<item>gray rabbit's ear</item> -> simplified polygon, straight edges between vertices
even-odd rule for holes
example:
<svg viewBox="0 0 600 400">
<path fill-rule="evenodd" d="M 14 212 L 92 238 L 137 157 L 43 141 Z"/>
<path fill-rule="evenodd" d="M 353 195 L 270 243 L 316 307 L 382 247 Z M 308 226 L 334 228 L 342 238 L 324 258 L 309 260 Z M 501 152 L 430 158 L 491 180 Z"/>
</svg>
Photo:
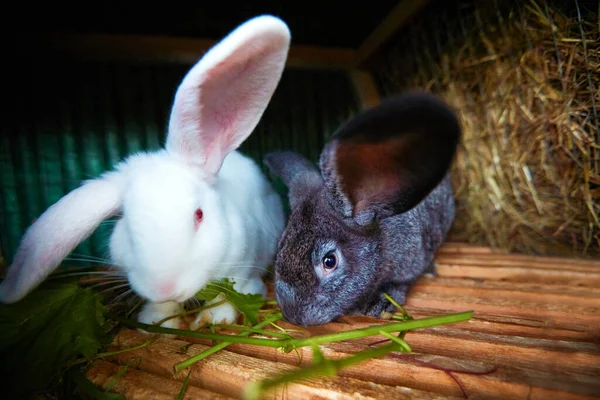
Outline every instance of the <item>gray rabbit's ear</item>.
<svg viewBox="0 0 600 400">
<path fill-rule="evenodd" d="M 453 111 L 439 99 L 425 93 L 412 92 L 387 99 L 378 106 L 361 112 L 340 128 L 324 148 L 320 160 L 320 166 L 326 187 L 329 202 L 346 218 L 352 218 L 357 221 L 371 221 L 373 217 L 381 218 L 405 212 L 414 207 L 438 185 L 447 173 L 453 159 L 461 133 L 460 125 Z"/>
<path fill-rule="evenodd" d="M 271 152 L 264 157 L 264 162 L 273 174 L 281 178 L 284 183 L 288 188 L 288 196 L 290 203 L 290 207 L 293 208 L 303 199 L 306 194 L 311 192 L 323 184 L 322 178 L 314 164 L 300 154 L 289 151 L 283 151 L 279 152 Z"/>
</svg>

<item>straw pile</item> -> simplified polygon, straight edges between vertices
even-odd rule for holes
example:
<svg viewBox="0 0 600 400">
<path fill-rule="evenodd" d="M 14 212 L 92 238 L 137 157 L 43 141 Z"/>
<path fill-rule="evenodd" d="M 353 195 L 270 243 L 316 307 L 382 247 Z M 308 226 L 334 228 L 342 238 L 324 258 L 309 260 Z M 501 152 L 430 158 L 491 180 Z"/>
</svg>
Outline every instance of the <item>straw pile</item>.
<svg viewBox="0 0 600 400">
<path fill-rule="evenodd" d="M 518 12 L 511 12 L 501 25 L 486 32 L 479 30 L 459 39 L 459 51 L 444 52 L 432 75 L 413 77 L 405 86 L 425 88 L 439 94 L 460 111 L 465 136 L 454 167 L 454 180 L 458 205 L 457 217 L 451 239 L 533 254 L 556 255 L 596 256 L 600 254 L 600 117 L 600 40 L 597 17 L 587 22 L 570 19 L 545 4 L 531 1 L 524 4 Z"/>
</svg>

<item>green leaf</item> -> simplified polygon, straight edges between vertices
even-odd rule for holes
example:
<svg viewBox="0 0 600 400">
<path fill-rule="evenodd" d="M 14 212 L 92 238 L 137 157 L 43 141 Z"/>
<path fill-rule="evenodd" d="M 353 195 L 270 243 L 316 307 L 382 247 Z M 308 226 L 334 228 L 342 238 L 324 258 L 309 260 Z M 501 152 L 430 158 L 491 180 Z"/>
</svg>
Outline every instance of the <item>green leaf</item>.
<svg viewBox="0 0 600 400">
<path fill-rule="evenodd" d="M 237 308 L 250 322 L 253 326 L 258 323 L 258 313 L 265 303 L 265 299 L 259 294 L 244 294 L 237 292 L 234 288 L 235 282 L 227 278 L 223 278 L 222 280 L 210 282 L 194 296 L 200 300 L 211 301 L 222 292 L 227 297 L 229 302 Z"/>
<path fill-rule="evenodd" d="M 313 343 L 312 348 L 312 362 L 313 364 L 317 364 L 322 362 L 326 359 L 324 355 L 321 351 L 319 345 Z"/>
<path fill-rule="evenodd" d="M 17 394 L 32 393 L 46 389 L 52 384 L 52 379 L 60 377 L 66 364 L 82 355 L 91 360 L 104 345 L 108 345 L 113 338 L 103 330 L 105 308 L 101 296 L 90 289 L 84 289 L 73 283 L 58 283 L 54 281 L 46 281 L 22 300 L 13 304 L 0 304 L 0 358 L 2 362 L 0 369 L 0 375 L 8 384 L 7 388 L 3 385 L 2 391 Z"/>
<path fill-rule="evenodd" d="M 201 300 L 208 302 L 213 300 L 217 296 L 221 293 L 228 294 L 231 292 L 235 292 L 234 286 L 235 282 L 230 280 L 227 278 L 223 278 L 222 280 L 209 282 L 206 286 L 196 293 L 195 297 Z"/>
</svg>

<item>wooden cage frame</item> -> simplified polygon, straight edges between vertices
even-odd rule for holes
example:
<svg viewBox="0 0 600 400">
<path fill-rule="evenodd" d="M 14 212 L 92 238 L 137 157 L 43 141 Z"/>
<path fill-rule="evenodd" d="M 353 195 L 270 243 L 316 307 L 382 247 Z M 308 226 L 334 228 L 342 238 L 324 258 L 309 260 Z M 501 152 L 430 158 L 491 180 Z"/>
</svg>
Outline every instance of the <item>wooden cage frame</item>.
<svg viewBox="0 0 600 400">
<path fill-rule="evenodd" d="M 138 35 L 39 33 L 27 36 L 25 44 L 29 50 L 49 50 L 87 60 L 116 61 L 126 63 L 142 63 L 179 64 L 192 65 L 207 51 L 218 42 L 211 38 L 192 38 Z M 380 95 L 372 76 L 363 66 L 397 30 L 403 26 L 421 9 L 431 0 L 400 0 L 377 27 L 367 36 L 358 48 L 332 47 L 291 44 L 286 67 L 296 69 L 342 70 L 348 72 L 357 92 L 361 107 L 369 107 L 379 103 Z"/>
<path fill-rule="evenodd" d="M 362 370 L 358 367 L 350 368 L 339 376 L 339 381 L 329 384 L 319 378 L 310 382 L 291 385 L 286 392 L 292 399 L 318 396 L 322 386 L 331 394 L 336 392 L 374 398 L 390 395 L 396 398 L 463 398 L 467 391 L 477 389 L 479 396 L 506 397 L 524 399 L 557 396 L 572 399 L 595 398 L 600 384 L 592 382 L 593 374 L 600 374 L 600 349 L 598 331 L 600 324 L 600 291 L 600 262 L 504 254 L 486 247 L 447 243 L 440 251 L 436 259 L 439 277 L 423 279 L 415 288 L 406 306 L 416 315 L 473 309 L 478 312 L 477 319 L 454 326 L 417 334 L 414 348 L 423 355 L 430 349 L 446 360 L 477 355 L 481 361 L 470 366 L 484 370 L 491 365 L 499 365 L 500 375 L 489 378 L 488 372 L 462 374 L 460 380 L 440 368 L 431 368 L 410 359 L 399 361 L 404 369 L 401 377 L 394 373 L 395 360 L 373 360 Z M 196 39 L 159 36 L 91 34 L 34 34 L 27 37 L 28 50 L 47 49 L 83 59 L 131 63 L 192 65 L 217 42 L 211 38 Z M 349 75 L 362 108 L 376 106 L 382 97 L 371 74 L 365 66 L 378 50 L 430 0 L 401 0 L 357 48 L 324 47 L 291 44 L 287 68 L 344 71 Z M 199 398 L 236 398 L 241 390 L 240 384 L 249 374 L 264 374 L 283 364 L 295 364 L 295 355 L 282 355 L 273 349 L 245 348 L 233 345 L 230 353 L 224 352 L 205 363 L 209 378 L 200 377 L 200 371 L 192 376 L 190 397 Z M 165 378 L 172 372 L 165 367 L 182 358 L 177 352 L 183 343 L 201 352 L 210 342 L 161 339 L 158 343 L 130 354 L 147 356 L 143 369 L 124 374 L 114 389 L 135 399 L 151 395 L 161 398 L 173 398 L 186 376 L 180 374 L 172 379 Z M 96 361 L 86 376 L 97 385 L 106 388 L 118 371 L 117 365 L 125 363 L 124 355 Z M 112 351 L 141 345 L 147 338 L 132 330 L 123 330 L 112 344 Z M 343 318 L 339 325 L 366 325 L 374 322 L 367 318 Z M 553 383 L 552 374 L 563 370 L 573 378 L 568 381 Z M 346 351 L 333 348 L 326 349 L 328 355 L 340 356 Z M 313 328 L 312 333 L 341 328 Z M 221 396 L 212 385 L 223 385 Z M 261 364 L 244 363 L 253 357 Z M 311 357 L 307 348 L 304 357 Z M 229 376 L 220 377 L 225 370 Z"/>
</svg>

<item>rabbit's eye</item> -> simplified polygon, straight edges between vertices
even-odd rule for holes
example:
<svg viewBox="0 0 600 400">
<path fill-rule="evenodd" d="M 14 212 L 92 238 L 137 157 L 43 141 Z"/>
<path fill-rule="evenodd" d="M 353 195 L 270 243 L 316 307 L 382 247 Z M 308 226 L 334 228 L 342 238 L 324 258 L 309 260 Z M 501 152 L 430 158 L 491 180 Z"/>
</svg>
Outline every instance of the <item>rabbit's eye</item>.
<svg viewBox="0 0 600 400">
<path fill-rule="evenodd" d="M 334 269 L 337 265 L 337 259 L 334 253 L 332 252 L 326 255 L 322 260 L 323 266 L 324 268 L 329 270 Z"/>
<path fill-rule="evenodd" d="M 199 225 L 203 218 L 203 213 L 202 209 L 198 208 L 195 212 L 194 215 L 195 219 L 195 223 L 196 227 Z"/>
</svg>

